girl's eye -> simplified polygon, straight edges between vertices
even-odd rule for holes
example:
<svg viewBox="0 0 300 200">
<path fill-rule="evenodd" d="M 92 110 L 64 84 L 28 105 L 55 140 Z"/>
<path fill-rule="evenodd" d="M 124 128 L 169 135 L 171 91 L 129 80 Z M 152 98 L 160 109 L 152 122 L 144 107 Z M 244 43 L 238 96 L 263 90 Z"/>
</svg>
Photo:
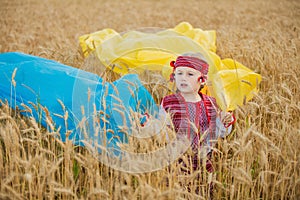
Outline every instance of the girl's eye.
<svg viewBox="0 0 300 200">
<path fill-rule="evenodd" d="M 181 75 L 182 75 L 182 72 L 179 72 L 176 74 Z"/>
<path fill-rule="evenodd" d="M 187 75 L 192 76 L 195 74 L 190 73 Z"/>
</svg>

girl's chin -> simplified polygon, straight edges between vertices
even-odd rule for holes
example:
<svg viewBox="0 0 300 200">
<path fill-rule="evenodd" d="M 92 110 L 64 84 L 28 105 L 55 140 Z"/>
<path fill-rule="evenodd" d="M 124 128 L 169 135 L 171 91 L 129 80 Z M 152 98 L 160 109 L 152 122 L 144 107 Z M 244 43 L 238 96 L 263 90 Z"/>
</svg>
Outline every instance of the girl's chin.
<svg viewBox="0 0 300 200">
<path fill-rule="evenodd" d="M 182 87 L 178 90 L 184 91 L 188 91 L 189 89 L 186 87 Z"/>
<path fill-rule="evenodd" d="M 195 93 L 193 91 L 185 89 L 182 89 L 178 90 L 182 93 L 189 94 Z"/>
<path fill-rule="evenodd" d="M 179 91 L 185 92 L 189 90 L 189 89 L 185 87 L 181 87 L 177 89 L 181 90 Z"/>
</svg>

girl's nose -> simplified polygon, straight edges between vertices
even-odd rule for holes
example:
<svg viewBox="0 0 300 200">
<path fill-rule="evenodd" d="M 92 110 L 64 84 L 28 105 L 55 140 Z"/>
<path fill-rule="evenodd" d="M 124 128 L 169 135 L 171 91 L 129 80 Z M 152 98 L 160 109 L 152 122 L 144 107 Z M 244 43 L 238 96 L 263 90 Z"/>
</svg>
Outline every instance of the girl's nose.
<svg viewBox="0 0 300 200">
<path fill-rule="evenodd" d="M 181 80 L 186 80 L 188 78 L 186 77 L 188 76 L 184 75 L 182 77 L 181 75 Z"/>
<path fill-rule="evenodd" d="M 189 78 L 188 74 L 184 74 L 184 79 L 188 79 Z"/>
</svg>

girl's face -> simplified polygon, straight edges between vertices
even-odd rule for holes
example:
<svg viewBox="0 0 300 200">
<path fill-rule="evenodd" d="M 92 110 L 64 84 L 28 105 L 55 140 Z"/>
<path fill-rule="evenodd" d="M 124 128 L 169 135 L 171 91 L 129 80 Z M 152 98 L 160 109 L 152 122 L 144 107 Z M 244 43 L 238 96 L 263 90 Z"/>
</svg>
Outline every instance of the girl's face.
<svg viewBox="0 0 300 200">
<path fill-rule="evenodd" d="M 197 94 L 199 90 L 201 85 L 199 79 L 199 77 L 203 76 L 201 72 L 192 68 L 188 67 L 177 67 L 175 71 L 175 81 L 177 89 L 182 93 L 191 94 Z"/>
</svg>

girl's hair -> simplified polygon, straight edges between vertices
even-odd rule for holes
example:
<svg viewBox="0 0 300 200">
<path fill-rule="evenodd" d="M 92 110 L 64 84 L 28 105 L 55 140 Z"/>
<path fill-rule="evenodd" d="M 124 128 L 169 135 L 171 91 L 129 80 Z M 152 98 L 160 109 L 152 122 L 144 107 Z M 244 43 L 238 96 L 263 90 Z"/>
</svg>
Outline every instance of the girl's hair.
<svg viewBox="0 0 300 200">
<path fill-rule="evenodd" d="M 182 55 L 182 56 L 186 56 L 195 57 L 204 61 L 207 63 L 207 61 L 205 57 L 204 57 L 202 53 L 198 52 L 187 52 L 183 54 Z"/>
</svg>

